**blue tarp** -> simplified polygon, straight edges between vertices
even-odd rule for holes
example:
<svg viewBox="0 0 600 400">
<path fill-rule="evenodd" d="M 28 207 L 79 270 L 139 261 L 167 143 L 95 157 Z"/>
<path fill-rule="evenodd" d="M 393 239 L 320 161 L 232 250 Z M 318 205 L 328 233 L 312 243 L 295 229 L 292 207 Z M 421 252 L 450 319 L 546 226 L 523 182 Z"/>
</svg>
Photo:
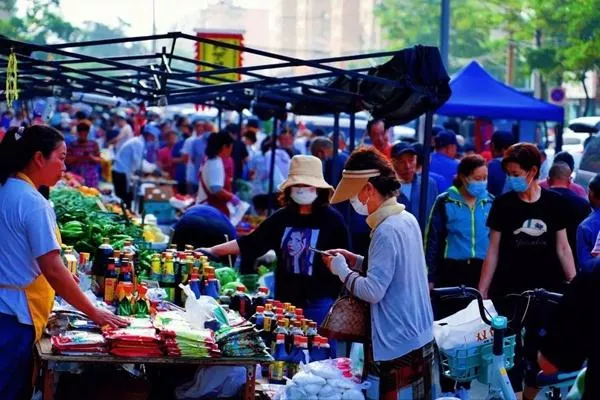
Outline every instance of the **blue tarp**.
<svg viewBox="0 0 600 400">
<path fill-rule="evenodd" d="M 446 116 L 463 117 L 470 116 L 493 119 L 506 119 L 540 121 L 551 121 L 564 122 L 564 112 L 563 108 L 550 104 L 522 93 L 513 88 L 502 83 L 486 72 L 478 62 L 473 61 L 463 69 L 449 82 L 452 92 L 450 99 L 435 113 Z"/>
</svg>

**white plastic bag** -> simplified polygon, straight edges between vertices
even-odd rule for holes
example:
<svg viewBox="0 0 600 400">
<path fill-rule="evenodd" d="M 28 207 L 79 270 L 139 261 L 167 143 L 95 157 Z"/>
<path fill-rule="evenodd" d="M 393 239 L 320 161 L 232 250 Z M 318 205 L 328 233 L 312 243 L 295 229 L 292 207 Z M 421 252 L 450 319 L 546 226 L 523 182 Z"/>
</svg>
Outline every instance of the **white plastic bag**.
<svg viewBox="0 0 600 400">
<path fill-rule="evenodd" d="M 200 329 L 204 329 L 204 325 L 207 320 L 213 319 L 215 318 L 214 309 L 220 305 L 211 296 L 200 296 L 200 298 L 196 299 L 195 295 L 189 286 L 180 284 L 180 288 L 183 290 L 187 297 L 185 304 L 186 313 L 185 314 L 186 320 L 194 327 Z"/>
<path fill-rule="evenodd" d="M 321 377 L 325 379 L 340 379 L 344 377 L 341 371 L 330 363 L 326 361 L 323 362 L 314 362 L 309 364 L 310 371 L 315 375 Z"/>
<path fill-rule="evenodd" d="M 433 331 L 436 342 L 439 347 L 446 350 L 474 343 L 486 343 L 492 341 L 491 328 L 481 319 L 478 306 L 477 300 L 473 300 L 466 308 L 444 319 L 434 322 Z M 491 300 L 484 300 L 484 305 L 490 314 L 490 318 L 498 315 Z"/>
<path fill-rule="evenodd" d="M 342 400 L 363 400 L 365 399 L 363 393 L 359 390 L 355 388 L 344 392 L 342 396 Z"/>
<path fill-rule="evenodd" d="M 319 397 L 326 397 L 331 396 L 337 393 L 339 393 L 339 390 L 337 390 L 330 385 L 329 384 L 325 384 L 327 385 L 322 386 L 319 392 L 318 393 Z"/>
<path fill-rule="evenodd" d="M 241 221 L 243 217 L 250 208 L 250 204 L 244 201 L 240 201 L 240 203 L 236 206 L 229 202 L 227 204 L 228 209 L 230 213 L 230 221 L 233 226 L 237 226 Z"/>
<path fill-rule="evenodd" d="M 299 371 L 292 379 L 293 382 L 298 385 L 308 385 L 312 384 L 322 386 L 327 383 L 325 379 L 313 374 L 309 371 Z M 317 390 L 315 393 L 319 391 Z"/>
</svg>

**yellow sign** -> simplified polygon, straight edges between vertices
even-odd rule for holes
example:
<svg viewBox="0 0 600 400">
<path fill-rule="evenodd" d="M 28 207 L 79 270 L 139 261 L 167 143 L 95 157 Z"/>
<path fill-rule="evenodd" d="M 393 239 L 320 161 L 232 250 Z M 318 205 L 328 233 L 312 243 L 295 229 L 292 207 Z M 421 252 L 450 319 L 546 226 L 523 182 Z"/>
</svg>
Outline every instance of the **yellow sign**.
<svg viewBox="0 0 600 400">
<path fill-rule="evenodd" d="M 200 41 L 196 43 L 196 52 L 197 60 L 207 64 L 198 65 L 197 70 L 199 73 L 219 69 L 218 65 L 225 68 L 237 68 L 242 66 L 242 51 Z M 236 33 L 218 33 L 200 32 L 196 35 L 201 39 L 208 39 L 221 42 L 232 45 L 239 46 L 243 46 L 243 35 Z M 224 83 L 238 81 L 240 80 L 240 74 L 236 72 L 206 76 L 208 77 L 199 76 L 198 79 L 206 83 Z"/>
</svg>

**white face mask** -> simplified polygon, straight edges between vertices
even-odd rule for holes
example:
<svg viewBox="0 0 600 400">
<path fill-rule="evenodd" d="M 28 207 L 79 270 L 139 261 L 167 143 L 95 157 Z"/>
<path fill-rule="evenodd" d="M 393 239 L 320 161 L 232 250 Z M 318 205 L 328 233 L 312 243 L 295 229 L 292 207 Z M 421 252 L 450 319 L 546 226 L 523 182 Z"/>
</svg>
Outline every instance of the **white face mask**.
<svg viewBox="0 0 600 400">
<path fill-rule="evenodd" d="M 351 198 L 350 197 L 350 202 L 355 211 L 360 215 L 364 215 L 365 216 L 369 215 L 369 211 L 368 210 L 367 205 L 364 204 L 360 202 L 357 195 Z"/>
<path fill-rule="evenodd" d="M 309 205 L 313 203 L 318 197 L 317 193 L 316 188 L 312 187 L 292 187 L 291 189 L 290 196 L 294 202 L 300 205 Z"/>
</svg>

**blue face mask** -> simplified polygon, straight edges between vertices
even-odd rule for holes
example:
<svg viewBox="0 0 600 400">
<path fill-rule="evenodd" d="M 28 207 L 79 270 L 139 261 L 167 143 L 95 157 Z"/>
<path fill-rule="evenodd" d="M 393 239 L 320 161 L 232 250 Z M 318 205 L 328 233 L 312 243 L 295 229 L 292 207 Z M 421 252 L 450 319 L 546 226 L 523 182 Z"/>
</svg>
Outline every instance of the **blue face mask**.
<svg viewBox="0 0 600 400">
<path fill-rule="evenodd" d="M 467 192 L 473 196 L 477 198 L 481 197 L 486 193 L 487 189 L 487 180 L 483 181 L 469 181 L 466 188 Z"/>
<path fill-rule="evenodd" d="M 518 177 L 507 176 L 507 185 L 508 189 L 516 192 L 519 193 L 525 192 L 528 188 L 529 187 L 529 183 L 527 181 L 525 176 L 516 176 Z"/>
</svg>

